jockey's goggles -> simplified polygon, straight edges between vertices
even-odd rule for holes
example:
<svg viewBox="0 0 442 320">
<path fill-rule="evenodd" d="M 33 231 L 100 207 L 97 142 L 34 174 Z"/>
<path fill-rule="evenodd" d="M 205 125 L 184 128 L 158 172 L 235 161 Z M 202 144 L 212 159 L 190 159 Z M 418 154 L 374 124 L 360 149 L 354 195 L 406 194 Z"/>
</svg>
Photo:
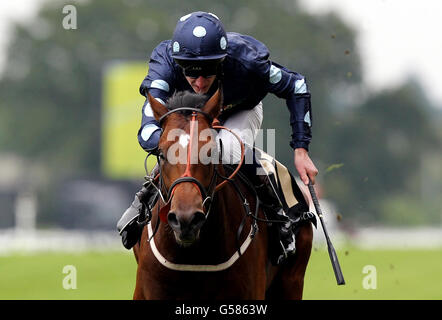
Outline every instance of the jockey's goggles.
<svg viewBox="0 0 442 320">
<path fill-rule="evenodd" d="M 192 66 L 194 67 L 183 68 L 184 75 L 187 77 L 193 78 L 197 78 L 201 76 L 205 78 L 208 78 L 216 75 L 217 73 L 217 66 L 210 67 Z"/>
<path fill-rule="evenodd" d="M 175 59 L 179 66 L 180 65 L 183 70 L 184 76 L 192 78 L 197 78 L 201 76 L 207 78 L 218 75 L 218 69 L 223 59 L 210 60 L 202 61 L 183 60 Z"/>
</svg>

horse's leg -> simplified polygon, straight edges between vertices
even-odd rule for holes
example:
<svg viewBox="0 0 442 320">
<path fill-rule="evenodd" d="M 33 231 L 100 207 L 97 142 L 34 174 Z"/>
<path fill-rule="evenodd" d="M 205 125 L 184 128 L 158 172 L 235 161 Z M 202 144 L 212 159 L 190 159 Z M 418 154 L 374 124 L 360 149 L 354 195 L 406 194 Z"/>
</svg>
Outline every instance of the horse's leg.
<svg viewBox="0 0 442 320">
<path fill-rule="evenodd" d="M 134 292 L 133 296 L 133 300 L 145 300 L 145 297 L 143 289 L 143 281 L 141 281 L 142 274 L 142 270 L 140 268 L 140 259 L 142 259 L 143 253 L 141 246 L 141 242 L 142 240 L 140 240 L 134 245 L 133 250 L 136 261 L 138 265 L 137 269 L 136 278 L 136 283 Z M 141 238 L 142 239 L 143 239 L 144 230 Z"/>
<path fill-rule="evenodd" d="M 266 298 L 270 300 L 298 300 L 302 299 L 305 273 L 310 256 L 312 247 L 313 233 L 312 227 L 310 222 L 302 224 L 296 238 L 296 253 L 280 266 L 280 270 L 271 286 L 267 292 Z"/>
<path fill-rule="evenodd" d="M 144 294 L 142 286 L 141 281 L 138 281 L 138 277 L 139 275 L 137 270 L 137 279 L 135 288 L 133 296 L 133 300 L 144 300 L 146 299 Z"/>
<path fill-rule="evenodd" d="M 140 242 L 138 242 L 134 245 L 133 250 L 134 254 L 137 264 L 139 263 L 139 259 L 138 256 L 139 258 Z"/>
</svg>

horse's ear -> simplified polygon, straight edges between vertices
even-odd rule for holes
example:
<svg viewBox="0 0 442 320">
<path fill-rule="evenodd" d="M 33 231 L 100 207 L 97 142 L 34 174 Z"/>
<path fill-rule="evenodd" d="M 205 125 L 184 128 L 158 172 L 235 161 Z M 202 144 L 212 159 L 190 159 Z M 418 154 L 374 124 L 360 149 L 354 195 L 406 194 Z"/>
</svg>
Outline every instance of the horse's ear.
<svg viewBox="0 0 442 320">
<path fill-rule="evenodd" d="M 217 91 L 215 93 L 206 103 L 202 109 L 205 112 L 209 114 L 212 118 L 216 118 L 220 113 L 223 99 L 222 94 L 222 89 L 220 86 Z"/>
<path fill-rule="evenodd" d="M 168 112 L 168 110 L 163 104 L 158 101 L 149 93 L 148 94 L 148 100 L 153 112 L 153 115 L 158 122 L 162 115 L 163 115 Z"/>
</svg>

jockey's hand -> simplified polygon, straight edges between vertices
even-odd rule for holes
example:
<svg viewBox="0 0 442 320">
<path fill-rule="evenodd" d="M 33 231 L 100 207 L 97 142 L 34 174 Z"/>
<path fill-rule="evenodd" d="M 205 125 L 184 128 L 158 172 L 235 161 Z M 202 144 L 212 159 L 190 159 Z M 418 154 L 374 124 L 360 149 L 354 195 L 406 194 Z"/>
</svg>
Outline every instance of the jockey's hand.
<svg viewBox="0 0 442 320">
<path fill-rule="evenodd" d="M 305 185 L 308 185 L 309 179 L 310 179 L 313 185 L 315 182 L 315 176 L 318 174 L 318 170 L 310 158 L 306 149 L 302 148 L 297 148 L 294 152 L 294 163 L 297 170 L 301 179 Z"/>
</svg>

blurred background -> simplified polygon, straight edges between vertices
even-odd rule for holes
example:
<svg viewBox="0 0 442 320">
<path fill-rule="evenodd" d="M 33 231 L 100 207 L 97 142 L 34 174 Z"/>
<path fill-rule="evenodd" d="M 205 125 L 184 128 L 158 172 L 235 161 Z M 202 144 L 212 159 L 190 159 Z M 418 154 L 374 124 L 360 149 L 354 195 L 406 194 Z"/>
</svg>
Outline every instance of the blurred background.
<svg viewBox="0 0 442 320">
<path fill-rule="evenodd" d="M 328 1 L 262 0 L 236 1 L 96 0 L 82 1 L 19 0 L 0 3 L 0 269 L 0 299 L 81 298 L 85 299 L 130 298 L 135 278 L 135 260 L 123 248 L 116 230 L 116 223 L 143 182 L 145 153 L 138 145 L 136 136 L 141 120 L 141 109 L 144 99 L 137 91 L 147 72 L 150 53 L 160 41 L 170 39 L 177 20 L 187 13 L 200 10 L 216 13 L 228 30 L 251 35 L 265 43 L 271 51 L 271 59 L 306 76 L 312 93 L 313 135 L 309 153 L 319 170 L 317 187 L 332 237 L 339 248 L 344 271 L 356 280 L 336 294 L 320 226 L 315 233 L 315 244 L 308 281 L 330 282 L 329 291 L 306 291 L 307 298 L 381 299 L 386 298 L 442 298 L 440 277 L 442 238 L 442 96 L 440 18 L 440 4 L 434 1 L 421 1 L 418 6 L 410 1 Z M 69 259 L 88 265 L 94 260 L 99 271 L 103 263 L 124 266 L 107 278 L 105 287 L 98 284 L 89 290 L 68 292 L 61 287 L 62 269 Z M 276 129 L 276 158 L 294 172 L 292 151 L 288 144 L 291 132 L 285 101 L 270 95 L 264 99 L 264 128 Z M 369 293 L 361 288 L 362 266 L 377 262 L 392 276 L 390 286 Z M 414 276 L 411 262 L 422 261 L 421 250 L 428 253 L 427 273 L 433 289 L 420 296 L 409 281 Z M 16 281 L 32 271 L 19 268 L 36 264 L 30 280 L 18 286 Z M 411 269 L 394 279 L 398 264 Z M 91 272 L 89 284 L 99 280 Z"/>
</svg>

